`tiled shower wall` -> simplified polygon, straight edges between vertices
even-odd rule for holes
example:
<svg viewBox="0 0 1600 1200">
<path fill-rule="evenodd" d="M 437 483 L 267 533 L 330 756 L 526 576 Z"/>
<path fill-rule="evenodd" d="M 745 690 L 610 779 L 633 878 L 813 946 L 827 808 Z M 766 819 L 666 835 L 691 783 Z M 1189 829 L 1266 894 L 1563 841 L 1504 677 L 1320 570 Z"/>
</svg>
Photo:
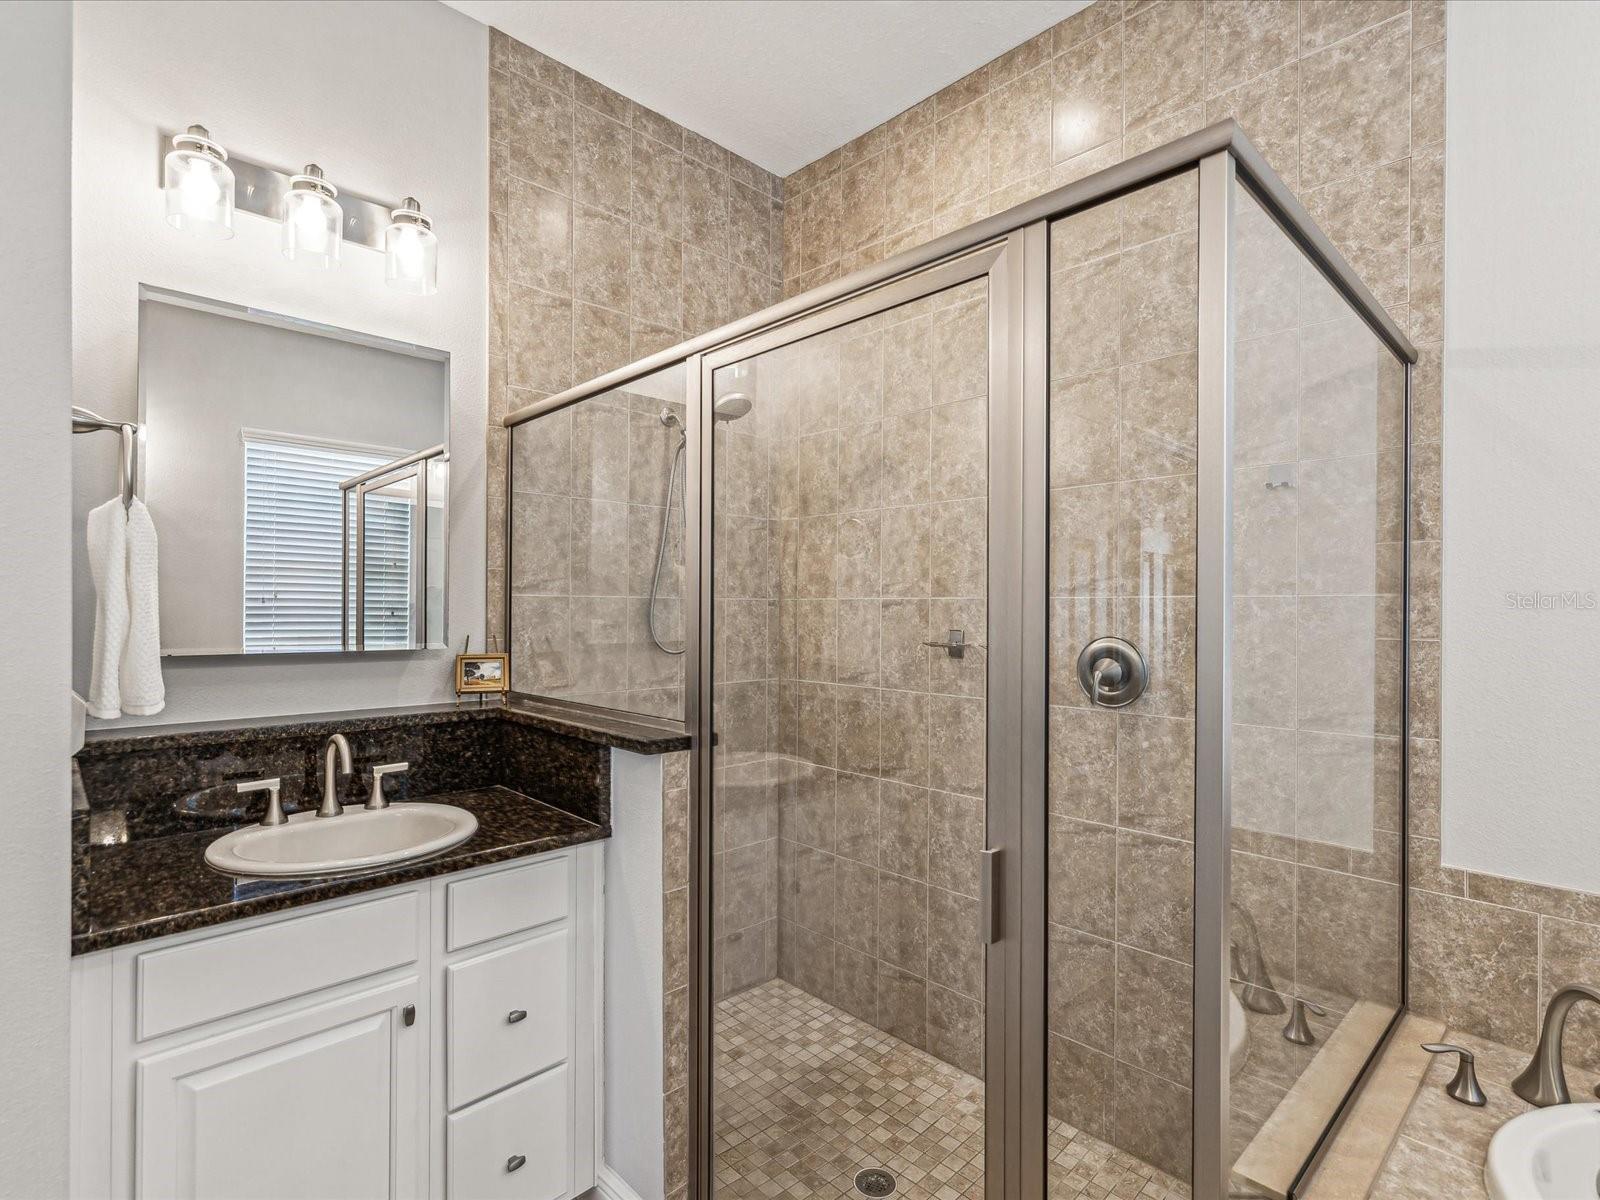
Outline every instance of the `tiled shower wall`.
<svg viewBox="0 0 1600 1200">
<path fill-rule="evenodd" d="M 777 632 L 779 601 L 775 400 L 767 394 L 765 372 L 758 372 L 755 381 L 736 385 L 755 400 L 753 410 L 735 422 L 717 422 L 714 551 L 716 685 L 714 695 L 718 733 L 713 774 L 714 842 L 716 891 L 715 946 L 718 998 L 772 978 L 778 969 L 778 840 L 782 801 L 794 778 L 793 764 L 778 755 L 774 737 L 778 703 Z M 734 390 L 719 376 L 719 395 Z"/>
<path fill-rule="evenodd" d="M 673 650 L 683 646 L 683 463 L 677 462 L 670 514 L 666 505 L 685 408 L 681 400 L 620 389 L 588 399 L 512 429 L 511 521 L 517 533 L 510 552 L 511 690 L 680 720 L 684 711 L 683 655 L 665 651 L 652 640 L 651 611 L 662 643 Z M 682 367 L 654 377 L 657 392 L 682 397 Z M 673 412 L 681 424 L 669 427 L 661 419 L 663 409 Z M 661 556 L 658 593 L 652 598 L 659 552 Z"/>
<path fill-rule="evenodd" d="M 507 431 L 498 423 L 505 414 L 772 303 L 781 292 L 782 183 L 761 168 L 494 29 L 490 41 L 490 227 L 487 632 L 491 641 L 524 657 L 534 646 L 571 644 L 559 613 L 516 629 L 518 645 L 510 645 L 504 619 L 506 595 Z M 668 1197 L 681 1196 L 687 1173 L 687 797 L 682 756 L 667 762 L 664 793 L 666 964 L 666 1174 Z M 644 606 L 631 605 L 624 625 L 593 640 L 594 661 L 616 665 L 643 636 Z M 524 540 L 515 558 L 551 562 L 582 550 L 574 539 L 561 548 L 550 530 L 524 519 L 511 535 Z M 613 558 L 627 555 L 627 546 L 612 546 Z"/>
<path fill-rule="evenodd" d="M 973 1074 L 981 1074 L 983 956 L 977 930 L 979 856 L 984 844 L 985 735 L 987 311 L 984 286 L 974 282 L 764 356 L 757 369 L 758 399 L 779 421 L 777 472 L 780 566 L 776 657 L 780 682 L 776 749 L 790 765 L 778 833 L 778 974 L 807 991 Z M 925 645 L 959 629 L 974 646 L 959 659 Z"/>
<path fill-rule="evenodd" d="M 507 647 L 504 619 L 505 576 L 506 432 L 499 423 L 505 414 L 773 303 L 780 291 L 781 183 L 765 170 L 494 29 L 490 41 L 490 367 L 488 450 L 488 637 Z M 518 537 L 543 537 L 544 531 L 520 527 Z"/>
<path fill-rule="evenodd" d="M 1591 975 L 1600 955 L 1600 896 L 1441 867 L 1439 855 L 1440 488 L 1445 11 L 1443 0 L 1248 0 L 1100 1 L 785 180 L 784 291 L 795 294 L 1225 117 L 1235 116 L 1421 350 L 1413 386 L 1414 536 L 1411 812 L 1412 1005 L 1472 1033 L 1517 1045 L 1533 1044 L 1542 1002 L 1566 981 Z M 1578 1060 L 1600 1064 L 1600 1012 L 1573 1014 L 1571 1043 Z"/>
<path fill-rule="evenodd" d="M 1445 11 L 1443 0 L 1146 0 L 1100 1 L 785 180 L 784 291 L 793 295 L 1224 117 L 1236 118 L 1421 350 L 1413 381 L 1414 539 L 1411 811 L 1411 1005 L 1479 1035 L 1521 1046 L 1534 1043 L 1542 1004 L 1563 982 L 1591 975 L 1600 955 L 1600 896 L 1440 867 L 1439 827 L 1440 489 Z M 1600 1013 L 1578 1010 L 1572 1015 L 1572 1052 L 1580 1062 L 1600 1063 Z"/>
<path fill-rule="evenodd" d="M 1140 0 L 1102 0 L 782 182 L 765 181 L 772 232 L 781 228 L 782 254 L 766 261 L 787 295 L 797 293 L 1226 116 L 1236 117 L 1422 350 L 1414 381 L 1414 542 L 1412 807 L 1412 1003 L 1460 1029 L 1521 1046 L 1533 1043 L 1540 1003 L 1560 984 L 1590 974 L 1600 955 L 1600 897 L 1440 867 L 1438 741 L 1441 365 L 1445 8 L 1442 0 Z M 496 32 L 492 44 L 492 172 L 491 417 L 697 331 L 684 317 L 713 303 L 701 280 L 737 276 L 749 282 L 753 310 L 777 294 L 754 299 L 761 268 L 746 266 L 755 239 L 725 243 L 685 220 L 692 168 L 699 181 L 726 173 L 729 222 L 739 201 L 751 228 L 764 177 L 730 154 L 725 172 L 697 170 L 724 160 L 702 140 Z M 493 423 L 490 432 L 490 620 L 496 636 L 503 585 L 503 432 Z M 607 272 L 578 250 L 581 215 L 625 218 L 626 263 L 612 251 Z M 1578 1010 L 1570 1023 L 1569 1054 L 1600 1065 L 1600 1015 Z M 535 213 L 554 214 L 553 271 L 544 272 L 535 238 L 513 252 L 508 230 L 535 230 Z M 620 184 L 603 203 L 592 183 L 603 165 Z M 591 289 L 622 272 L 628 291 Z"/>
<path fill-rule="evenodd" d="M 1049 949 L 1048 1090 L 1050 1114 L 1184 1179 L 1189 1174 L 1193 992 L 1195 555 L 1197 344 L 1197 173 L 1192 170 L 1051 225 L 1049 789 L 1048 884 Z M 1092 708 L 1077 681 L 1077 659 L 1082 646 L 1100 636 L 1117 636 L 1138 646 L 1150 670 L 1146 693 L 1120 712 Z"/>
</svg>

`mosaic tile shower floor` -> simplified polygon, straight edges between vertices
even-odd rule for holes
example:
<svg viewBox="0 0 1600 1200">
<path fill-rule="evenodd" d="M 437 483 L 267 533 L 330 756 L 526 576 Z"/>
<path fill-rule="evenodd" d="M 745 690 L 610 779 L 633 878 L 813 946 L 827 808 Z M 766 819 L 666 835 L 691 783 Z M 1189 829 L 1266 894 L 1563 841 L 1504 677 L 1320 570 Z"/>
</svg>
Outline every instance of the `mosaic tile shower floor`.
<svg viewBox="0 0 1600 1200">
<path fill-rule="evenodd" d="M 720 1002 L 717 1039 L 717 1200 L 847 1200 L 858 1197 L 853 1177 L 865 1167 L 885 1167 L 897 1177 L 896 1196 L 916 1200 L 965 1200 L 983 1197 L 983 1087 L 980 1081 L 778 979 Z M 1050 1200 L 1188 1200 L 1188 1187 L 1142 1162 L 1053 1118 L 1048 1138 Z"/>
</svg>

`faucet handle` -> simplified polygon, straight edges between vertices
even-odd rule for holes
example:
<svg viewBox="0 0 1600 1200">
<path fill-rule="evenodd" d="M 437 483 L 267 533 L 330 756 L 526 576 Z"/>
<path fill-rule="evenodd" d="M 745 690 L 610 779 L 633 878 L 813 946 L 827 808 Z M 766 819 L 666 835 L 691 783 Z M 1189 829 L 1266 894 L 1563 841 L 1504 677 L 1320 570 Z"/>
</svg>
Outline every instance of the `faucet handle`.
<svg viewBox="0 0 1600 1200">
<path fill-rule="evenodd" d="M 1445 1086 L 1446 1093 L 1454 1100 L 1472 1106 L 1485 1106 L 1486 1097 L 1478 1082 L 1475 1070 L 1475 1056 L 1471 1051 L 1459 1045 L 1438 1043 L 1424 1043 L 1420 1047 L 1431 1054 L 1455 1053 L 1459 1056 L 1457 1069 L 1453 1077 Z"/>
<path fill-rule="evenodd" d="M 287 821 L 281 805 L 281 776 L 237 783 L 237 792 L 241 795 L 264 791 L 269 794 L 265 813 L 259 824 L 267 827 L 282 825 Z"/>
<path fill-rule="evenodd" d="M 1326 1009 L 1302 998 L 1295 998 L 1291 1015 L 1282 1032 L 1283 1038 L 1291 1043 L 1304 1046 L 1313 1045 L 1316 1040 L 1307 1017 L 1308 1012 L 1320 1017 L 1328 1015 Z"/>
<path fill-rule="evenodd" d="M 369 798 L 365 808 L 369 810 L 382 810 L 388 806 L 388 802 L 384 795 L 383 786 L 384 777 L 393 774 L 403 773 L 409 770 L 409 762 L 388 763 L 371 767 L 371 786 Z"/>
</svg>

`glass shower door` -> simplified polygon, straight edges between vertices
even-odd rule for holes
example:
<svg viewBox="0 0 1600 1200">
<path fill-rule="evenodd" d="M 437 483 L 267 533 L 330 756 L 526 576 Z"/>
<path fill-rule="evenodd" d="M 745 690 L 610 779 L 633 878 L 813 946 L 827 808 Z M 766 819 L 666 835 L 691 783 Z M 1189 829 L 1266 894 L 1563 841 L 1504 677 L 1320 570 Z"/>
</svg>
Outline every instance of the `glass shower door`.
<svg viewBox="0 0 1600 1200">
<path fill-rule="evenodd" d="M 987 836 L 989 278 L 967 269 L 968 281 L 897 302 L 855 303 L 856 319 L 813 319 L 804 331 L 766 334 L 741 357 L 709 370 L 711 434 L 710 696 L 714 734 L 709 769 L 710 907 L 712 1193 L 722 1199 L 782 1196 L 982 1196 L 985 1192 L 985 1077 L 989 990 L 981 895 Z"/>
<path fill-rule="evenodd" d="M 1191 170 L 1053 222 L 1050 232 L 1048 732 L 1046 886 L 1046 1189 L 1050 1200 L 1106 1195 L 1187 1196 L 1191 1166 L 1195 845 L 1195 642 L 1197 443 L 1197 172 Z"/>
</svg>

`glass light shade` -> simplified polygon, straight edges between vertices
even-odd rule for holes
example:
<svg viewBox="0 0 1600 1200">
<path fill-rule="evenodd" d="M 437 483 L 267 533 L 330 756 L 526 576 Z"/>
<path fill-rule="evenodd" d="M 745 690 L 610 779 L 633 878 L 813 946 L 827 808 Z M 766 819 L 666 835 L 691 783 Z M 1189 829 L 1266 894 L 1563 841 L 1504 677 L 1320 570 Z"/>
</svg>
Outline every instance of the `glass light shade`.
<svg viewBox="0 0 1600 1200">
<path fill-rule="evenodd" d="M 174 148 L 164 159 L 164 188 L 167 220 L 175 229 L 224 240 L 233 237 L 234 193 L 234 175 L 226 163 L 226 150 L 206 138 L 202 127 L 192 126 L 189 133 L 173 137 Z"/>
<path fill-rule="evenodd" d="M 437 292 L 437 262 L 438 240 L 431 228 L 431 223 L 412 199 L 408 198 L 404 207 L 392 211 L 392 222 L 385 230 L 386 282 L 389 287 L 409 294 L 430 295 Z"/>
<path fill-rule="evenodd" d="M 308 167 L 306 174 L 291 177 L 291 189 L 284 199 L 281 245 L 283 253 L 288 259 L 321 269 L 331 269 L 339 264 L 342 249 L 343 213 L 335 198 L 337 190 L 322 180 L 314 167 Z"/>
</svg>

